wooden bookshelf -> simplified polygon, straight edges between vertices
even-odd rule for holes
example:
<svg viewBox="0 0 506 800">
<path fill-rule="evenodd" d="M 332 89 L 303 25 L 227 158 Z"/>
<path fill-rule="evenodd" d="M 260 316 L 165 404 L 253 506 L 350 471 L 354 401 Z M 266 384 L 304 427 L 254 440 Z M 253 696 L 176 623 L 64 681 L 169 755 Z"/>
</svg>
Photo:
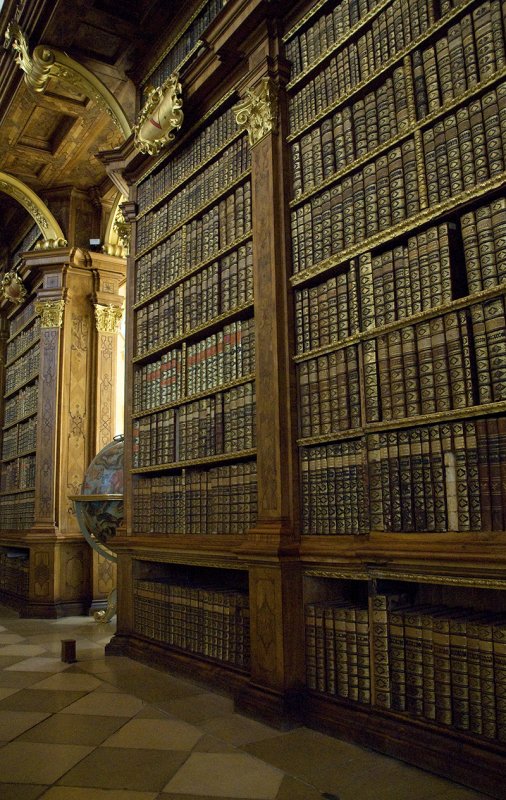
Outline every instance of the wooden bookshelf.
<svg viewBox="0 0 506 800">
<path fill-rule="evenodd" d="M 2 507 L 0 526 L 0 596 L 3 602 L 11 603 L 25 616 L 58 616 L 104 606 L 115 579 L 108 565 L 94 555 L 80 533 L 68 495 L 78 492 L 90 460 L 115 434 L 113 409 L 115 404 L 117 333 L 98 330 L 95 320 L 95 304 L 122 304 L 120 293 L 125 268 L 123 259 L 66 248 L 55 250 L 34 250 L 22 255 L 17 266 L 28 292 L 25 303 L 15 308 L 4 299 L 2 348 L 5 367 L 2 371 L 0 490 Z"/>
<path fill-rule="evenodd" d="M 506 56 L 503 11 L 496 0 L 421 2 L 349 0 L 266 7 L 244 0 L 230 0 L 206 26 L 200 51 L 183 37 L 205 6 L 192 6 L 168 35 L 168 50 L 139 66 L 138 85 L 175 67 L 166 54 L 179 52 L 186 121 L 168 150 L 153 158 L 138 155 L 129 141 L 119 154 L 104 156 L 130 187 L 129 205 L 135 244 L 128 278 L 129 426 L 126 443 L 127 522 L 119 537 L 119 629 L 108 650 L 157 661 L 224 685 L 231 672 L 226 660 L 205 650 L 209 634 L 197 593 L 206 589 L 200 569 L 213 570 L 212 590 L 228 591 L 231 568 L 248 573 L 250 658 L 234 688 L 237 706 L 278 722 L 295 718 L 377 748 L 500 797 L 506 797 L 500 776 L 506 763 L 503 644 L 506 550 L 505 448 L 506 280 Z M 224 454 L 216 422 L 229 389 L 254 384 L 254 441 Z M 225 324 L 254 325 L 254 362 L 230 375 L 208 366 Z M 195 615 L 187 622 L 201 643 L 184 646 L 155 624 L 155 611 L 181 619 L 168 595 L 181 589 L 175 565 L 187 565 Z M 239 465 L 255 465 L 256 514 L 240 516 L 244 500 L 226 482 Z M 238 275 L 249 288 L 224 310 L 223 289 L 230 286 L 228 267 L 241 247 L 251 249 L 251 270 L 238 258 Z M 189 413 L 203 437 L 211 430 L 212 452 L 180 449 Z M 239 230 L 227 230 L 231 216 L 240 217 L 236 192 L 251 187 L 251 211 Z M 424 638 L 428 652 L 437 642 L 444 665 L 420 661 L 416 646 Z M 166 600 L 149 588 L 140 607 L 136 581 L 153 579 L 165 586 Z M 478 651 L 492 653 L 493 669 L 484 666 L 468 668 Z M 185 297 L 193 293 L 202 307 L 184 322 Z M 478 692 L 495 722 L 477 722 Z M 224 169 L 231 147 L 241 153 L 241 165 Z M 160 389 L 161 375 L 171 373 L 170 388 Z M 221 164 L 228 177 L 216 185 Z M 163 328 L 167 308 L 172 330 Z"/>
</svg>

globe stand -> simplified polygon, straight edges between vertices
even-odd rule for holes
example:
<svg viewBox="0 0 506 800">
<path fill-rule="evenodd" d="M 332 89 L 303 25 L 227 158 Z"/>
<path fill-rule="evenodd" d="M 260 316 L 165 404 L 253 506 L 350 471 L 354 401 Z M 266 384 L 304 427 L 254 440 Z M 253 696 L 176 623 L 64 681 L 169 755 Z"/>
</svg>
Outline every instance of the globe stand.
<svg viewBox="0 0 506 800">
<path fill-rule="evenodd" d="M 70 497 L 74 503 L 76 515 L 81 532 L 92 548 L 100 555 L 115 564 L 118 556 L 104 543 L 114 536 L 117 525 L 122 521 L 123 513 L 123 495 L 117 494 L 85 494 Z M 117 592 L 115 587 L 108 595 L 106 609 L 94 612 L 94 618 L 96 622 L 106 623 L 110 621 L 117 612 Z"/>
</svg>

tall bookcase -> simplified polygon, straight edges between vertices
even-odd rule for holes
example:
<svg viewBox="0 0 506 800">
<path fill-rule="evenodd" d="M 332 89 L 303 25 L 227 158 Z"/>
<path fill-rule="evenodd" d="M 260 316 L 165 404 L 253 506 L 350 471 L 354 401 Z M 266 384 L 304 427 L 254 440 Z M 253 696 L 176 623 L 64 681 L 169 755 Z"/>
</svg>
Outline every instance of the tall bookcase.
<svg viewBox="0 0 506 800">
<path fill-rule="evenodd" d="M 120 598 L 118 632 L 109 651 L 154 658 L 235 689 L 238 706 L 275 719 L 295 717 L 378 748 L 502 797 L 506 750 L 505 659 L 506 614 L 505 447 L 506 67 L 503 9 L 493 0 L 460 2 L 348 0 L 275 8 L 238 0 L 218 9 L 180 69 L 186 121 L 174 144 L 156 160 L 138 156 L 130 143 L 108 160 L 131 186 L 129 209 L 136 241 L 129 277 L 130 417 L 127 527 L 118 541 Z M 225 368 L 227 345 L 240 331 L 248 362 L 231 375 Z M 182 39 L 176 30 L 155 68 L 146 64 L 140 83 L 162 67 Z M 248 658 L 229 658 L 249 634 Z M 244 213 L 247 186 L 251 186 L 251 217 Z"/>
<path fill-rule="evenodd" d="M 79 493 L 86 469 L 94 454 L 115 436 L 115 396 L 118 345 L 117 320 L 121 313 L 125 266 L 123 259 L 67 248 L 55 250 L 35 250 L 24 254 L 17 269 L 29 293 L 20 307 L 3 301 L 2 436 L 0 487 L 2 511 L 0 525 L 0 590 L 2 601 L 15 605 L 24 616 L 58 616 L 102 606 L 115 581 L 110 564 L 92 552 L 80 533 L 69 496 Z"/>
</svg>

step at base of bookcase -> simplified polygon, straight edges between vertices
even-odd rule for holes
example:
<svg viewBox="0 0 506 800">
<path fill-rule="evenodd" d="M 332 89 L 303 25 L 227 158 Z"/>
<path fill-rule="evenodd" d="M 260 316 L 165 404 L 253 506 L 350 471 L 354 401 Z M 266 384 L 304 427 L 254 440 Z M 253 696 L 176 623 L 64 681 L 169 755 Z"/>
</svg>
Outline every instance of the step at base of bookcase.
<svg viewBox="0 0 506 800">
<path fill-rule="evenodd" d="M 343 701 L 331 700 L 311 694 L 306 697 L 304 712 L 304 723 L 313 728 L 381 752 L 488 794 L 499 800 L 506 800 L 506 785 L 504 778 L 506 767 L 506 744 L 485 739 L 481 741 L 461 731 L 443 729 L 424 721 Z"/>
<path fill-rule="evenodd" d="M 250 678 L 248 674 L 226 664 L 204 659 L 194 655 L 180 651 L 172 650 L 165 645 L 128 635 L 117 633 L 106 646 L 105 651 L 106 656 L 125 656 L 147 664 L 151 666 L 169 671 L 205 684 L 223 691 L 232 696 L 243 688 Z"/>
<path fill-rule="evenodd" d="M 289 730 L 302 724 L 302 712 L 303 706 L 301 692 L 282 692 L 250 682 L 235 698 L 235 706 L 236 710 L 261 719 L 272 726 L 282 730 Z"/>
</svg>

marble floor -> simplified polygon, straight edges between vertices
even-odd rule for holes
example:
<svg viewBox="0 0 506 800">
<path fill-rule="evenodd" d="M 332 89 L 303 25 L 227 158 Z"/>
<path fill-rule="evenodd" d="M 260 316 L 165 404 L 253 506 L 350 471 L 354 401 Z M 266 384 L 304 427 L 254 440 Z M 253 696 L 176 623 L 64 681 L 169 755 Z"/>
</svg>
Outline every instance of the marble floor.
<svg viewBox="0 0 506 800">
<path fill-rule="evenodd" d="M 231 700 L 202 686 L 121 657 L 104 657 L 104 646 L 114 633 L 114 624 L 101 625 L 86 617 L 42 620 L 19 619 L 16 613 L 0 605 L 0 800 L 219 800 L 411 800 L 487 800 L 482 795 L 392 759 L 302 727 L 284 733 L 235 712 Z M 61 639 L 76 639 L 77 662 L 69 665 L 61 661 Z"/>
</svg>

